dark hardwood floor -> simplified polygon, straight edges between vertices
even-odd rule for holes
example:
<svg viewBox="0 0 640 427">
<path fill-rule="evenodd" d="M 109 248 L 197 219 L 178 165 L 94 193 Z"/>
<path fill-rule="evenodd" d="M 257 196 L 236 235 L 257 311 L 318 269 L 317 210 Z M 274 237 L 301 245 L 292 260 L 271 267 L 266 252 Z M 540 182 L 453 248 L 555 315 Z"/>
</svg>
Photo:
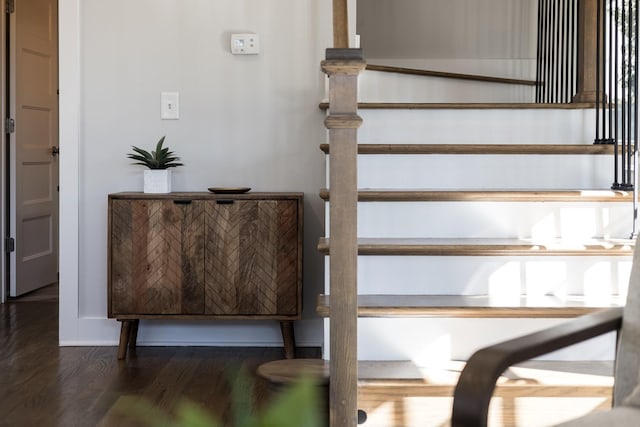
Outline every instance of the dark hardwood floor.
<svg viewBox="0 0 640 427">
<path fill-rule="evenodd" d="M 153 347 L 139 347 L 136 356 L 118 362 L 116 347 L 58 347 L 58 302 L 49 300 L 0 304 L 0 426 L 93 426 L 110 427 L 136 425 L 124 420 L 113 407 L 122 396 L 143 396 L 158 407 L 170 411 L 179 400 L 187 398 L 205 407 L 225 420 L 229 420 L 230 406 L 229 398 L 230 390 L 229 380 L 241 365 L 246 367 L 253 377 L 257 366 L 264 362 L 283 358 L 282 348 Z M 266 385 L 256 378 L 254 391 L 258 405 L 268 401 Z M 319 357 L 319 348 L 300 348 L 297 357 Z"/>
</svg>

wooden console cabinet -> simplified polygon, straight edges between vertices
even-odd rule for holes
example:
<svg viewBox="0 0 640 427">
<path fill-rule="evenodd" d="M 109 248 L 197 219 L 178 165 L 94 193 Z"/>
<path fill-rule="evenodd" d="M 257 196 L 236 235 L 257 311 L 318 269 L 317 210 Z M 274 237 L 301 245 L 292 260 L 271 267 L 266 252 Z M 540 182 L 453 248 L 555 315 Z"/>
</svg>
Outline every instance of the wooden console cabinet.
<svg viewBox="0 0 640 427">
<path fill-rule="evenodd" d="M 108 268 L 108 316 L 122 322 L 118 358 L 126 358 L 127 348 L 135 350 L 139 319 L 271 319 L 280 321 L 286 357 L 293 358 L 295 346 L 292 321 L 300 318 L 302 287 L 303 193 L 253 193 L 224 195 L 208 193 L 172 193 L 168 194 L 118 193 L 109 195 Z"/>
</svg>

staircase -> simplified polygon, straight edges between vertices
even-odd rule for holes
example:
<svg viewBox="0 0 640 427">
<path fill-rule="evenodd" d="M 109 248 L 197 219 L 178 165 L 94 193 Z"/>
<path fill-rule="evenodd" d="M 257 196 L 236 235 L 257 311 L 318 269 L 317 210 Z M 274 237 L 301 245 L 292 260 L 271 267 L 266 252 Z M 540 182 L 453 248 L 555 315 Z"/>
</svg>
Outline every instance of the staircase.
<svg viewBox="0 0 640 427">
<path fill-rule="evenodd" d="M 359 366 L 358 407 L 368 413 L 367 426 L 445 425 L 450 413 L 450 399 L 462 362 L 478 348 L 592 311 L 624 303 L 631 262 L 632 193 L 610 190 L 613 174 L 613 148 L 594 144 L 594 111 L 591 104 L 530 104 L 505 100 L 501 91 L 498 98 L 481 103 L 458 103 L 443 97 L 436 105 L 411 98 L 409 103 L 394 98 L 360 103 L 358 113 L 364 121 L 358 132 L 358 362 Z M 606 361 L 613 359 L 614 337 L 608 336 L 551 356 L 548 361 L 538 361 L 516 374 L 506 375 L 496 393 L 492 425 L 526 425 L 516 409 L 519 396 L 564 397 L 571 400 L 571 410 L 550 415 L 550 423 L 607 405 L 611 380 Z M 381 94 L 385 76 L 369 69 L 361 74 L 359 99 L 368 101 Z M 320 196 L 327 202 L 326 236 L 317 244 L 329 267 L 329 209 L 332 189 L 321 189 Z M 317 310 L 325 318 L 331 314 L 328 275 L 325 295 L 319 296 Z M 533 425 L 542 425 L 543 413 L 532 405 Z M 394 75 L 393 84 L 403 86 L 416 84 L 414 75 L 402 83 Z M 329 338 L 324 347 L 325 359 L 329 359 Z M 328 155 L 331 147 L 324 143 L 320 148 Z M 365 92 L 374 87 L 377 94 Z"/>
</svg>

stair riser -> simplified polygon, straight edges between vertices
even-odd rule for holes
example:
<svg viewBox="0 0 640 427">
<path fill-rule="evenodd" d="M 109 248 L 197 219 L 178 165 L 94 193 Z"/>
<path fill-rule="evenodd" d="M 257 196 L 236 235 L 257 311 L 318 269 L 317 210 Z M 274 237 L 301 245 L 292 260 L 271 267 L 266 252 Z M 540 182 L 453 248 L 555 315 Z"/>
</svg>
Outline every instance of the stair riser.
<svg viewBox="0 0 640 427">
<path fill-rule="evenodd" d="M 361 109 L 358 114 L 364 119 L 358 133 L 360 143 L 424 143 L 455 144 L 474 143 L 506 144 L 521 143 L 550 144 L 589 144 L 593 142 L 594 132 L 595 114 L 593 110 L 521 109 L 465 110 L 368 110 Z"/>
<path fill-rule="evenodd" d="M 552 190 L 557 189 L 609 189 L 614 180 L 614 165 L 613 158 L 609 156 L 558 156 L 554 155 L 524 156 L 490 155 L 481 156 L 467 155 L 458 156 L 438 155 L 359 155 L 358 160 L 358 188 L 414 189 L 469 190 L 514 189 Z"/>
<path fill-rule="evenodd" d="M 547 203 L 519 202 L 359 202 L 358 207 L 358 237 L 419 237 L 452 238 L 462 237 L 475 238 L 489 237 L 502 238 L 525 238 L 544 239 L 553 238 L 584 239 L 600 237 L 628 238 L 632 229 L 632 202 L 608 203 L 578 203 L 556 202 Z M 327 232 L 329 229 L 329 203 L 326 204 Z"/>
<path fill-rule="evenodd" d="M 449 318 L 427 319 L 378 319 L 368 318 L 358 320 L 358 360 L 410 360 L 421 366 L 437 366 L 438 362 L 450 360 L 466 360 L 475 351 L 485 346 L 558 324 L 567 320 L 559 319 L 470 319 Z M 554 360 L 614 360 L 615 335 L 609 334 L 549 355 L 541 359 Z M 324 357 L 329 358 L 328 336 L 327 336 Z M 328 320 L 324 332 L 329 330 Z"/>
<path fill-rule="evenodd" d="M 608 303 L 606 295 L 619 295 L 625 299 L 631 264 L 631 256 L 593 257 L 490 257 L 478 256 L 456 257 L 418 256 L 359 256 L 358 261 L 358 290 L 360 294 L 377 294 L 488 295 L 495 295 L 497 299 L 508 305 L 517 300 L 520 295 L 583 295 L 596 306 Z M 325 257 L 325 278 L 329 277 L 329 257 Z M 330 293 L 327 278 L 324 291 Z"/>
</svg>

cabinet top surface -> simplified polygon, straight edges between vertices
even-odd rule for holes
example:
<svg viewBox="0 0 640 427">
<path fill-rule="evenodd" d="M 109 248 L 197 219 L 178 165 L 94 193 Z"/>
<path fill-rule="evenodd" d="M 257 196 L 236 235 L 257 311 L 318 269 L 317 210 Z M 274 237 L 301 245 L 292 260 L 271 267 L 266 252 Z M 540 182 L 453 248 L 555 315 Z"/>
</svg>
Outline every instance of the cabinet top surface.
<svg viewBox="0 0 640 427">
<path fill-rule="evenodd" d="M 139 192 L 121 192 L 119 193 L 112 193 L 107 196 L 111 199 L 197 199 L 243 199 L 247 200 L 258 199 L 302 199 L 305 194 L 301 192 L 250 192 L 238 194 L 220 194 L 209 192 L 175 192 L 163 194 L 155 194 Z"/>
</svg>

